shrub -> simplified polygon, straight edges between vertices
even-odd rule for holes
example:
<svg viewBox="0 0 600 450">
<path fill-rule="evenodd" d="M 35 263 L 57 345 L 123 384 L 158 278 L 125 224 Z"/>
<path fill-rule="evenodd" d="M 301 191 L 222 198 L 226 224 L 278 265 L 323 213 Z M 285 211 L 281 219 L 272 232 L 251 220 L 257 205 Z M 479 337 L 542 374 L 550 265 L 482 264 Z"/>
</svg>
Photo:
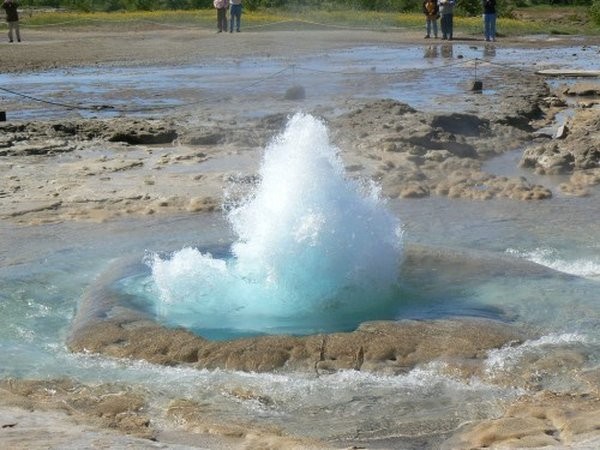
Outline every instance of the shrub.
<svg viewBox="0 0 600 450">
<path fill-rule="evenodd" d="M 589 10 L 589 13 L 592 20 L 595 24 L 600 25 L 600 0 L 593 0 Z"/>
<path fill-rule="evenodd" d="M 457 3 L 456 11 L 457 15 L 466 16 L 476 16 L 482 13 L 482 4 L 481 0 L 462 0 Z"/>
</svg>

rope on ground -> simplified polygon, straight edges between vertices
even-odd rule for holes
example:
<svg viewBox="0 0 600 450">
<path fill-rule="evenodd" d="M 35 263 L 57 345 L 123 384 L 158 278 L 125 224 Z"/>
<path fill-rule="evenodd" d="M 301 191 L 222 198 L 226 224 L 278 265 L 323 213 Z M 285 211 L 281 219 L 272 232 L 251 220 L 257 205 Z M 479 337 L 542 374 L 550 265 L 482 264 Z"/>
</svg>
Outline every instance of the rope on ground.
<svg viewBox="0 0 600 450">
<path fill-rule="evenodd" d="M 297 20 L 291 19 L 287 19 L 285 20 L 270 22 L 262 24 L 252 25 L 248 26 L 248 25 L 244 26 L 244 29 L 253 29 L 264 28 L 272 26 L 279 25 L 287 23 L 291 23 L 298 22 Z"/>
<path fill-rule="evenodd" d="M 183 103 L 175 105 L 160 105 L 136 108 L 121 108 L 111 105 L 90 105 L 72 104 L 45 99 L 15 91 L 11 89 L 0 87 L 0 91 L 22 98 L 37 102 L 72 110 L 95 111 L 109 110 L 116 113 L 148 112 L 188 107 L 203 103 L 217 100 L 221 98 L 221 95 L 217 95 L 205 97 L 197 101 Z M 281 75 L 292 68 L 292 66 L 288 66 L 270 75 L 263 77 L 245 87 L 241 90 L 248 90 L 258 85 Z"/>
<path fill-rule="evenodd" d="M 0 91 L 1 91 L 20 97 L 28 99 L 33 101 L 52 105 L 62 107 L 67 109 L 82 110 L 92 110 L 113 109 L 113 107 L 109 105 L 96 105 L 86 106 L 70 104 L 48 100 L 26 94 L 21 93 L 13 90 L 2 87 L 0 87 Z"/>
<path fill-rule="evenodd" d="M 316 26 L 324 28 L 340 29 L 345 30 L 374 31 L 372 30 L 384 30 L 388 31 L 393 30 L 404 30 L 402 29 L 417 27 L 408 25 L 400 27 L 388 26 L 382 26 L 362 27 L 351 25 L 342 25 L 329 23 L 325 23 L 293 18 L 285 20 L 263 24 L 247 26 L 244 26 L 244 29 L 251 29 L 264 28 L 285 23 L 295 23 Z"/>
<path fill-rule="evenodd" d="M 514 64 L 502 63 L 500 63 L 492 61 L 485 61 L 491 65 L 500 67 L 504 68 L 508 68 L 516 71 L 529 73 L 536 72 L 534 71 L 538 69 L 533 70 L 530 68 L 524 67 L 520 67 Z"/>
<path fill-rule="evenodd" d="M 163 28 L 186 29 L 192 29 L 194 30 L 199 28 L 197 26 L 187 25 L 180 25 L 172 23 L 163 23 L 154 21 L 146 20 L 137 20 L 136 23 L 143 23 L 150 24 L 163 27 Z M 117 23 L 119 22 L 115 22 L 113 23 Z"/>
<path fill-rule="evenodd" d="M 282 69 L 260 78 L 253 82 L 242 87 L 240 91 L 248 91 L 261 84 L 278 77 L 292 69 L 295 76 L 296 71 L 301 71 L 313 73 L 332 74 L 350 76 L 363 76 L 367 75 L 386 76 L 399 76 L 406 72 L 441 70 L 452 67 L 474 68 L 475 79 L 482 62 L 505 69 L 514 70 L 527 70 L 509 64 L 493 63 L 487 60 L 483 60 L 478 58 L 468 59 L 461 58 L 460 60 L 450 62 L 446 64 L 433 67 L 413 68 L 394 71 L 376 71 L 371 68 L 363 71 L 339 71 L 318 69 L 290 64 Z M 160 111 L 183 108 L 222 99 L 222 94 L 215 94 L 211 96 L 206 96 L 196 101 L 172 105 L 160 105 L 135 108 L 126 107 L 122 108 L 117 106 L 104 104 L 90 105 L 72 104 L 45 99 L 6 88 L 0 86 L 0 91 L 36 102 L 73 110 L 92 111 L 109 111 L 117 113 L 127 113 Z"/>
<path fill-rule="evenodd" d="M 42 24 L 30 24 L 25 20 L 21 19 L 19 22 L 20 26 L 24 28 L 43 28 L 56 26 L 71 25 L 77 23 L 100 22 L 104 22 L 102 21 L 90 18 L 82 18 L 80 19 L 74 19 L 66 21 L 61 22 L 57 22 Z"/>
</svg>

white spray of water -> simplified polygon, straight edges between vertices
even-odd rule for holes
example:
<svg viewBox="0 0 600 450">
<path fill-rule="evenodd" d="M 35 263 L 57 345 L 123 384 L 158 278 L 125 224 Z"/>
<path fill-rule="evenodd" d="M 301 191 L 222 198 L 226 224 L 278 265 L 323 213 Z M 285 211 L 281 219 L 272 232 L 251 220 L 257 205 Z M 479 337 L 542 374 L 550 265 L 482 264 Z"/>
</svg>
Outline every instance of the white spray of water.
<svg viewBox="0 0 600 450">
<path fill-rule="evenodd" d="M 165 260 L 154 254 L 151 263 L 153 280 L 159 292 L 162 314 L 181 325 L 200 328 L 225 328 L 260 331 L 299 331 L 330 330 L 340 326 L 351 326 L 389 310 L 397 280 L 402 250 L 402 236 L 400 221 L 386 209 L 375 185 L 364 185 L 345 178 L 344 168 L 335 147 L 330 144 L 326 125 L 309 115 L 297 114 L 291 118 L 284 132 L 267 147 L 260 170 L 260 183 L 247 200 L 229 213 L 228 219 L 238 239 L 232 246 L 232 257 L 225 261 L 191 248 L 184 248 Z"/>
<path fill-rule="evenodd" d="M 521 359 L 530 354 L 541 353 L 546 354 L 548 348 L 558 347 L 571 344 L 584 344 L 589 342 L 588 336 L 577 333 L 564 333 L 560 334 L 551 334 L 532 340 L 528 340 L 519 345 L 514 346 L 510 345 L 489 351 L 486 363 L 486 374 L 491 375 L 504 371 L 509 371 L 522 360 Z"/>
<path fill-rule="evenodd" d="M 506 253 L 525 259 L 561 272 L 577 276 L 593 279 L 600 279 L 600 260 L 596 259 L 579 259 L 569 260 L 561 258 L 557 250 L 550 248 L 537 248 L 531 251 L 521 251 L 516 249 L 508 248 Z"/>
</svg>

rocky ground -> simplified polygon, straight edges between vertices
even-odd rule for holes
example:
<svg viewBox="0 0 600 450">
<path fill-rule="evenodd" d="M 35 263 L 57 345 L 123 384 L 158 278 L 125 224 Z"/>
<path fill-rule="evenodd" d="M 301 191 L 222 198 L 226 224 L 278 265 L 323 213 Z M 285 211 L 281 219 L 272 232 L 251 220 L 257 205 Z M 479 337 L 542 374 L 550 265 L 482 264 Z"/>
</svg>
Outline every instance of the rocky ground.
<svg viewBox="0 0 600 450">
<path fill-rule="evenodd" d="M 0 168 L 4 180 L 0 188 L 1 217 L 24 224 L 70 220 L 104 220 L 123 215 L 165 214 L 210 211 L 222 207 L 224 186 L 236 184 L 240 193 L 252 185 L 262 147 L 285 125 L 286 115 L 266 116 L 258 120 L 217 117 L 213 114 L 198 125 L 196 116 L 193 125 L 186 117 L 154 119 L 121 118 L 96 120 L 74 119 L 40 122 L 0 123 Z M 434 195 L 477 200 L 504 198 L 519 200 L 542 200 L 553 196 L 553 186 L 535 184 L 522 177 L 500 177 L 481 169 L 487 159 L 516 148 L 525 147 L 521 165 L 534 173 L 571 175 L 556 191 L 580 196 L 589 194 L 588 188 L 600 182 L 597 108 L 581 108 L 558 130 L 543 131 L 562 101 L 559 93 L 550 93 L 541 78 L 533 76 L 513 88 L 520 91 L 515 97 L 508 97 L 492 110 L 478 104 L 481 113 L 430 114 L 415 110 L 407 105 L 389 100 L 376 100 L 344 105 L 347 112 L 334 116 L 324 113 L 351 176 L 374 180 L 382 186 L 384 195 L 390 198 L 416 198 Z M 201 165 L 209 161 L 221 161 L 233 155 L 255 161 L 242 171 L 226 169 L 203 170 Z M 586 98 L 587 104 L 594 104 L 600 89 L 596 88 Z"/>
<path fill-rule="evenodd" d="M 552 92 L 540 76 L 519 74 L 517 83 L 512 83 L 490 103 L 485 96 L 475 97 L 469 113 L 436 114 L 417 111 L 407 105 L 386 99 L 347 102 L 339 112 L 316 111 L 328 124 L 350 175 L 375 180 L 382 186 L 384 196 L 410 198 L 445 196 L 482 201 L 499 197 L 519 201 L 543 201 L 556 194 L 589 195 L 589 187 L 600 183 L 599 88 L 585 83 Z M 91 119 L 0 123 L 0 219 L 25 225 L 72 220 L 106 221 L 121 216 L 196 213 L 221 208 L 224 186 L 236 185 L 241 194 L 254 183 L 260 150 L 282 127 L 287 117 L 279 114 L 253 119 L 207 113 L 194 117 Z M 252 371 L 299 370 L 323 372 L 350 369 L 399 374 L 423 362 L 439 359 L 449 362 L 448 369 L 466 378 L 482 374 L 481 358 L 485 351 L 527 338 L 519 330 L 497 325 L 492 333 L 480 323 L 441 323 L 366 324 L 353 333 L 301 338 L 273 337 L 215 345 L 185 332 L 165 330 L 138 317 L 121 315 L 119 320 L 94 322 L 75 332 L 69 345 L 76 352 L 84 349 L 118 357 L 135 357 L 161 364 L 186 364 L 200 368 L 229 367 Z M 322 448 L 324 444 L 284 435 L 280 430 L 221 424 L 203 416 L 201 405 L 175 399 L 160 415 L 150 407 L 151 393 L 133 391 L 127 386 L 85 386 L 66 380 L 43 381 L 5 380 L 0 383 L 0 445 L 12 448 L 80 448 L 85 445 L 143 448 L 165 445 L 204 448 Z M 216 55 L 216 35 L 200 30 L 43 32 L 25 30 L 23 45 L 3 48 L 3 68 L 14 71 L 97 64 L 141 64 L 184 63 Z M 600 417 L 599 373 L 586 372 L 580 392 L 564 396 L 540 389 L 538 396 L 521 399 L 497 420 L 471 424 L 458 430 L 444 448 L 582 446 L 598 441 Z M 243 33 L 243 39 L 225 41 L 217 50 L 238 57 L 291 51 L 309 53 L 323 47 L 342 48 L 360 43 L 420 42 L 420 33 L 338 32 L 287 32 Z M 485 160 L 521 146 L 524 150 L 521 165 L 539 174 L 562 174 L 570 178 L 558 187 L 532 183 L 521 177 L 499 177 L 483 170 Z M 538 374 L 553 365 L 568 371 L 580 364 L 581 355 L 573 351 L 532 362 L 521 375 L 524 386 L 534 386 Z M 576 102 L 575 112 L 560 129 L 550 126 L 556 113 Z M 244 159 L 245 171 L 229 168 L 228 159 Z M 548 45 L 515 40 L 497 45 Z M 201 169 L 205 163 L 213 163 L 212 170 Z M 234 395 L 253 396 L 253 392 L 239 392 Z M 516 74 L 507 72 L 506 81 Z"/>
</svg>

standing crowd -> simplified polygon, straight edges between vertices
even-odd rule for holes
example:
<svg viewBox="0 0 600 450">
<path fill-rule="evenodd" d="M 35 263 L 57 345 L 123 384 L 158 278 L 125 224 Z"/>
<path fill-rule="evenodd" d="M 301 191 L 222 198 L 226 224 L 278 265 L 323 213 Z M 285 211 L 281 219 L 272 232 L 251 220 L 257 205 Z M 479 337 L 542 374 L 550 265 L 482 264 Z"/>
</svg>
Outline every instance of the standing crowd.
<svg viewBox="0 0 600 450">
<path fill-rule="evenodd" d="M 432 33 L 434 38 L 438 38 L 438 26 L 437 21 L 440 20 L 441 33 L 443 40 L 453 40 L 453 22 L 454 8 L 456 4 L 456 0 L 423 0 L 423 9 L 426 19 L 426 33 L 425 38 L 430 38 Z M 482 0 L 482 4 L 484 27 L 485 41 L 496 41 L 496 0 Z"/>
<path fill-rule="evenodd" d="M 456 0 L 423 0 L 422 10 L 426 17 L 426 33 L 425 38 L 430 38 L 432 34 L 434 38 L 438 38 L 438 18 L 440 22 L 442 40 L 453 40 L 453 16 Z M 242 0 L 214 0 L 213 5 L 217 12 L 217 28 L 219 33 L 223 31 L 233 33 L 233 31 L 240 32 L 242 9 Z M 14 37 L 21 43 L 18 10 L 18 4 L 16 0 L 3 0 L 2 7 L 5 11 L 8 28 L 8 34 L 9 42 L 14 42 Z M 496 41 L 496 0 L 482 0 L 485 41 Z M 229 10 L 229 22 L 227 16 Z"/>
</svg>

